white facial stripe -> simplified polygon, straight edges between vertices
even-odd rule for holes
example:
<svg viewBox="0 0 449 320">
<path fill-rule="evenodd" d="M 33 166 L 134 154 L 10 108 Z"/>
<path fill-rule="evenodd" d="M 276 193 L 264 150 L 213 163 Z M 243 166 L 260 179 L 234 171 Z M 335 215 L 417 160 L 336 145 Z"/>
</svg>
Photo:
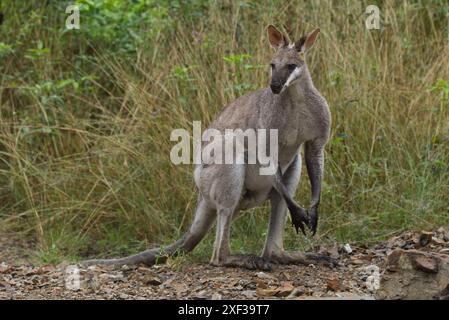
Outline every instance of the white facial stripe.
<svg viewBox="0 0 449 320">
<path fill-rule="evenodd" d="M 301 69 L 300 67 L 296 67 L 295 69 L 290 75 L 284 85 L 284 88 L 288 87 L 289 85 L 299 77 Z"/>
</svg>

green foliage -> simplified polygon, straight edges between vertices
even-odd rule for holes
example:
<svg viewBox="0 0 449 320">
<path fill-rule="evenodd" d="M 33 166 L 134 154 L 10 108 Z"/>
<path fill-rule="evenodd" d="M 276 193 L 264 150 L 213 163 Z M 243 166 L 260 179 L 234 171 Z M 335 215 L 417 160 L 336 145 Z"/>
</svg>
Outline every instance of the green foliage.
<svg viewBox="0 0 449 320">
<path fill-rule="evenodd" d="M 14 52 L 14 50 L 11 45 L 8 45 L 2 42 L 0 42 L 0 58 L 3 58 L 10 54 Z"/>
<path fill-rule="evenodd" d="M 235 77 L 235 83 L 232 87 L 233 92 L 238 94 L 242 94 L 248 91 L 256 89 L 256 86 L 253 84 L 245 82 L 240 82 L 242 81 L 243 73 L 241 72 L 245 72 L 263 67 L 263 65 L 249 63 L 248 60 L 253 57 L 249 54 L 235 54 L 231 55 L 222 57 L 224 61 L 232 67 L 234 71 L 232 72 Z"/>
<path fill-rule="evenodd" d="M 447 104 L 448 107 L 449 105 L 449 83 L 443 79 L 438 79 L 438 81 L 431 87 L 431 91 L 433 91 L 441 94 L 441 98 L 442 102 Z"/>
<path fill-rule="evenodd" d="M 156 36 L 156 35 L 164 27 L 170 25 L 171 21 L 167 7 L 154 0 L 141 0 L 130 3 L 125 1 L 115 0 L 79 0 L 75 2 L 80 6 L 80 17 L 82 17 L 82 26 L 80 30 L 83 35 L 91 44 L 100 45 L 104 45 L 115 48 L 117 53 L 121 52 L 128 53 L 135 52 L 138 47 Z"/>
<path fill-rule="evenodd" d="M 43 44 L 44 43 L 40 40 L 38 40 L 37 43 L 37 48 L 27 49 L 27 53 L 23 56 L 27 59 L 34 60 L 43 59 L 49 56 L 50 51 L 49 49 L 44 47 Z"/>
</svg>

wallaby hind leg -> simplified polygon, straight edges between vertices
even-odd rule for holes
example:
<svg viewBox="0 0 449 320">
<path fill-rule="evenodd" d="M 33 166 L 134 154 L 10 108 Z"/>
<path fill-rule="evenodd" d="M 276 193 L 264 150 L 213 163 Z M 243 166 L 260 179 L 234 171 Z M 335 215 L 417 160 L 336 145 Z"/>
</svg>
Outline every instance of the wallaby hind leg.
<svg viewBox="0 0 449 320">
<path fill-rule="evenodd" d="M 199 196 L 198 205 L 196 210 L 194 219 L 188 231 L 184 236 L 183 242 L 179 248 L 180 249 L 185 252 L 189 252 L 193 250 L 196 246 L 205 236 L 212 226 L 216 218 L 215 209 L 210 206 Z"/>
<path fill-rule="evenodd" d="M 278 254 L 284 250 L 283 244 L 284 236 L 284 229 L 287 217 L 287 205 L 283 198 L 275 189 L 270 194 L 271 211 L 267 236 L 263 252 L 263 257 L 270 259 L 274 254 Z M 301 170 L 301 157 L 297 155 L 284 174 L 282 178 L 283 182 L 288 193 L 293 196 L 296 190 L 300 180 Z"/>
<path fill-rule="evenodd" d="M 312 264 L 322 264 L 330 266 L 337 265 L 336 261 L 325 255 L 312 253 L 294 252 L 288 252 L 284 251 L 283 243 L 284 237 L 284 228 L 287 216 L 287 206 L 283 197 L 278 192 L 274 191 L 270 193 L 271 212 L 267 237 L 263 253 L 263 257 L 268 261 L 281 264 L 303 264 L 307 265 Z M 299 154 L 286 171 L 282 177 L 283 182 L 290 196 L 292 197 L 296 191 L 300 179 L 301 169 L 301 159 Z"/>
<path fill-rule="evenodd" d="M 203 169 L 202 176 L 203 187 L 204 193 L 208 189 L 207 197 L 215 206 L 217 210 L 217 221 L 216 234 L 213 253 L 210 263 L 215 266 L 241 267 L 251 269 L 257 269 L 270 270 L 271 266 L 263 258 L 253 255 L 230 255 L 230 234 L 232 219 L 237 216 L 237 209 L 242 196 L 245 173 L 245 166 L 237 164 L 234 165 L 224 165 L 210 166 Z"/>
<path fill-rule="evenodd" d="M 217 228 L 213 254 L 211 260 L 211 264 L 216 266 L 239 267 L 253 270 L 255 269 L 266 270 L 271 270 L 271 264 L 263 258 L 256 255 L 248 254 L 231 255 L 230 252 L 229 242 L 230 232 L 230 226 L 234 213 L 232 209 L 220 208 L 217 212 L 218 216 L 217 221 Z"/>
<path fill-rule="evenodd" d="M 284 251 L 283 243 L 284 233 L 284 229 L 287 213 L 287 207 L 283 198 L 276 192 L 272 192 L 270 196 L 271 207 L 272 206 L 268 233 L 265 246 L 264 251 L 262 256 L 267 260 L 273 263 L 284 264 L 302 264 L 306 265 L 313 264 L 321 264 L 332 267 L 338 265 L 337 261 L 323 254 L 298 252 L 290 252 Z"/>
<path fill-rule="evenodd" d="M 276 174 L 273 178 L 273 186 L 276 191 L 282 197 L 286 204 L 289 211 L 290 211 L 292 224 L 295 228 L 298 234 L 300 228 L 304 235 L 306 235 L 305 230 L 305 225 L 308 226 L 309 224 L 309 218 L 305 210 L 301 206 L 297 204 L 293 198 L 294 193 L 285 186 L 284 179 L 281 170 L 280 166 L 278 166 Z M 288 172 L 287 176 L 290 174 Z"/>
<path fill-rule="evenodd" d="M 212 256 L 211 260 L 211 264 L 219 266 L 225 264 L 230 254 L 230 248 L 229 243 L 230 239 L 230 225 L 232 221 L 233 209 L 221 208 L 217 210 L 217 219 L 216 234 Z"/>
</svg>

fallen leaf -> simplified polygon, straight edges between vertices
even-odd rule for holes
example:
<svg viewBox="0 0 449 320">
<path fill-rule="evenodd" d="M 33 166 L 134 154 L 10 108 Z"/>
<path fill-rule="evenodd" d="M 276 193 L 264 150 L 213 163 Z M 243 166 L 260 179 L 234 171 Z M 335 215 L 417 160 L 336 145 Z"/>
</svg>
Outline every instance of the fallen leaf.
<svg viewBox="0 0 449 320">
<path fill-rule="evenodd" d="M 283 297 L 285 297 L 289 295 L 294 289 L 294 287 L 292 283 L 290 282 L 284 282 L 281 287 L 277 288 L 278 292 L 277 291 L 276 296 Z"/>
<path fill-rule="evenodd" d="M 339 279 L 337 278 L 331 278 L 327 280 L 327 289 L 335 292 L 340 291 L 341 291 L 341 284 Z"/>
<path fill-rule="evenodd" d="M 265 289 L 267 288 L 267 285 L 263 280 L 257 279 L 255 280 L 258 288 Z"/>
<path fill-rule="evenodd" d="M 279 291 L 280 290 L 274 289 L 263 289 L 260 288 L 256 289 L 256 294 L 261 297 L 271 297 L 276 295 Z"/>
<path fill-rule="evenodd" d="M 350 257 L 352 258 L 350 259 L 352 264 L 357 265 L 363 265 L 364 263 L 364 261 L 360 259 L 354 257 Z"/>
<path fill-rule="evenodd" d="M 52 265 L 45 265 L 41 267 L 37 270 L 37 274 L 41 274 L 48 273 L 55 271 L 55 267 Z"/>
<path fill-rule="evenodd" d="M 148 286 L 148 285 L 157 286 L 158 286 L 163 283 L 162 282 L 161 280 L 153 276 L 149 275 L 143 278 L 143 283 Z"/>
</svg>

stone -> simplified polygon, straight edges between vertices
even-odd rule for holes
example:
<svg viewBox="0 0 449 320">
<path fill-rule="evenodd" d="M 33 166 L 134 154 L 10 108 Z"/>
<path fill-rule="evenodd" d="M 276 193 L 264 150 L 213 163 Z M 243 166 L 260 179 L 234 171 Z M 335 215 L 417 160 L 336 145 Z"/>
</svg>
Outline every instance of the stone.
<svg viewBox="0 0 449 320">
<path fill-rule="evenodd" d="M 449 257 L 440 253 L 425 252 L 417 250 L 408 250 L 396 249 L 387 256 L 385 270 L 381 276 L 379 289 L 376 293 L 377 299 L 397 299 L 412 300 L 416 299 L 421 300 L 434 299 L 438 299 L 445 295 L 444 289 L 449 285 Z"/>
<path fill-rule="evenodd" d="M 4 272 L 8 271 L 9 267 L 5 262 L 1 262 L 3 263 L 0 263 L 0 273 L 4 273 Z"/>
<path fill-rule="evenodd" d="M 343 246 L 343 250 L 348 254 L 351 254 L 353 250 L 352 249 L 350 245 L 351 244 L 346 243 L 348 244 L 346 244 Z"/>
<path fill-rule="evenodd" d="M 418 247 L 424 247 L 426 246 L 432 241 L 433 233 L 431 232 L 422 231 L 420 235 L 419 236 L 418 243 Z"/>
<path fill-rule="evenodd" d="M 449 242 L 449 233 L 442 227 L 440 227 L 436 232 L 438 236 L 442 239 L 447 242 Z"/>
<path fill-rule="evenodd" d="M 428 273 L 438 273 L 439 266 L 438 262 L 434 257 L 421 255 L 412 255 L 411 258 L 412 263 L 416 269 L 421 270 Z"/>
<path fill-rule="evenodd" d="M 304 288 L 295 288 L 287 297 L 288 299 L 292 299 L 303 295 L 305 292 Z"/>
<path fill-rule="evenodd" d="M 256 276 L 261 279 L 273 280 L 277 279 L 275 277 L 268 274 L 264 272 L 258 272 L 257 271 Z"/>
<path fill-rule="evenodd" d="M 245 290 L 241 292 L 241 295 L 245 296 L 247 298 L 254 298 L 256 296 L 256 292 L 253 290 Z"/>
<path fill-rule="evenodd" d="M 211 300 L 222 300 L 223 298 L 221 294 L 216 292 L 217 293 L 213 293 L 211 297 Z"/>
</svg>

